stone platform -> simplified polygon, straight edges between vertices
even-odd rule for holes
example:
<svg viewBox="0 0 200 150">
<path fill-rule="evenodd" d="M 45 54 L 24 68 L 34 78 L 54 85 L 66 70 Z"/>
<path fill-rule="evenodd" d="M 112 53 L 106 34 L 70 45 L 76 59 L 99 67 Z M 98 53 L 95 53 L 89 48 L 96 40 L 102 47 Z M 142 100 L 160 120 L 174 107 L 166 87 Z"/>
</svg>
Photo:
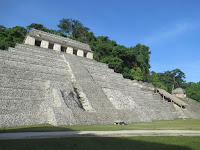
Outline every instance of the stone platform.
<svg viewBox="0 0 200 150">
<path fill-rule="evenodd" d="M 66 51 L 60 51 L 51 49 L 40 46 L 25 44 L 17 44 L 15 48 L 11 48 L 7 51 L 0 51 L 0 117 L 0 127 L 17 126 L 39 124 L 68 125 L 85 124 L 112 124 L 118 120 L 128 123 L 139 122 L 145 122 L 155 120 L 171 120 L 179 116 L 172 103 L 169 103 L 163 100 L 151 90 L 145 90 L 133 85 L 132 80 L 124 79 L 121 74 L 116 73 L 105 64 L 97 62 L 90 57 L 71 54 Z M 87 45 L 82 45 L 85 51 L 92 53 L 88 48 Z M 44 34 L 40 33 L 40 38 L 42 38 Z M 75 43 L 75 49 L 79 43 Z"/>
</svg>

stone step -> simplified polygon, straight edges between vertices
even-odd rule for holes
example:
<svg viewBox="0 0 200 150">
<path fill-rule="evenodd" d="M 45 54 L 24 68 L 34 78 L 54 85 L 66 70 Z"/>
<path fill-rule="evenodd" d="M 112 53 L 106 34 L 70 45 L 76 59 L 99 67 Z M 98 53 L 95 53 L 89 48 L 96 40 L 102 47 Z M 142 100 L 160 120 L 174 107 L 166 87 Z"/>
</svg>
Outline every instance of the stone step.
<svg viewBox="0 0 200 150">
<path fill-rule="evenodd" d="M 44 83 L 46 82 L 40 81 L 26 80 L 22 79 L 18 79 L 14 77 L 13 78 L 9 78 L 6 76 L 4 75 L 3 77 L 0 73 L 0 87 L 9 88 L 19 88 L 31 90 L 45 90 L 45 85 Z"/>
<path fill-rule="evenodd" d="M 102 68 L 87 66 L 84 67 L 88 70 L 88 72 L 92 74 L 94 73 L 98 74 L 97 73 L 101 75 L 104 74 L 110 73 L 114 73 L 114 70 L 106 68 Z"/>
<path fill-rule="evenodd" d="M 84 61 L 80 61 L 86 68 L 91 69 L 102 70 L 100 69 L 108 70 L 112 70 L 114 73 L 114 70 L 109 68 L 108 69 L 108 65 L 103 63 L 100 63 L 96 61 L 93 63 L 87 62 L 86 60 Z"/>
<path fill-rule="evenodd" d="M 36 54 L 37 56 L 37 54 L 42 56 L 51 57 L 56 59 L 60 59 L 60 55 L 63 54 L 63 53 L 49 49 L 41 48 L 37 46 L 33 46 L 24 44 L 16 44 L 15 48 L 19 49 L 19 51 L 26 52 L 32 54 Z"/>
<path fill-rule="evenodd" d="M 49 59 L 57 61 L 62 61 L 61 56 L 60 58 L 60 54 L 59 56 L 49 55 L 45 53 L 44 55 L 41 51 L 41 53 L 36 51 L 36 53 L 34 50 L 30 49 L 26 50 L 28 49 L 23 48 L 19 49 L 21 48 L 10 48 L 9 47 L 8 52 L 14 53 L 18 53 L 20 55 L 29 55 L 35 57 L 33 56 L 38 57 L 42 57 L 46 59 Z"/>
<path fill-rule="evenodd" d="M 24 51 L 20 51 L 20 49 L 16 48 L 9 47 L 9 50 L 7 52 L 12 54 L 13 55 L 21 55 L 27 57 L 39 59 L 44 59 L 48 61 L 55 62 L 55 61 L 59 63 L 63 64 L 63 60 L 60 56 L 60 54 L 58 58 L 52 57 L 46 57 L 36 53 L 36 54 L 29 53 L 29 51 L 28 50 Z"/>
<path fill-rule="evenodd" d="M 137 92 L 131 92 L 133 93 L 129 92 L 120 90 L 113 89 L 112 94 L 113 92 L 118 93 L 120 93 L 127 96 L 131 97 L 132 101 L 136 102 L 137 104 L 141 105 L 154 106 L 152 107 L 156 106 L 161 107 L 165 107 L 167 106 L 166 103 L 158 99 L 155 99 L 153 96 L 149 95 L 148 98 L 147 98 L 143 96 L 139 96 Z M 118 99 L 121 97 L 116 98 Z M 120 96 L 123 97 L 125 96 Z"/>
<path fill-rule="evenodd" d="M 90 74 L 94 77 L 100 77 L 104 79 L 104 78 L 109 80 L 110 79 L 116 79 L 116 80 L 120 79 L 122 82 L 124 78 L 123 78 L 122 74 L 117 73 L 113 72 L 109 72 L 105 73 L 106 72 L 102 73 L 94 72 Z"/>
<path fill-rule="evenodd" d="M 169 107 L 166 105 L 162 105 L 158 104 L 154 105 L 150 105 L 150 103 L 142 103 L 136 102 L 139 107 L 143 107 L 148 108 L 149 112 L 151 110 L 156 111 L 157 110 L 161 110 L 165 111 L 167 110 L 163 110 L 166 109 Z"/>
<path fill-rule="evenodd" d="M 32 64 L 27 64 L 22 62 L 18 62 L 9 60 L 0 59 L 0 67 L 5 67 L 15 69 L 27 71 L 40 72 L 48 73 L 52 73 L 62 75 L 66 75 L 67 73 L 67 69 L 61 69 L 55 68 L 44 66 Z"/>
<path fill-rule="evenodd" d="M 147 97 L 145 96 L 149 97 L 153 97 L 153 94 L 150 92 L 143 91 L 138 89 L 134 87 L 130 87 L 130 89 L 129 90 L 125 90 L 125 93 L 129 95 L 133 94 L 138 96 L 139 97 Z"/>
<path fill-rule="evenodd" d="M 23 112 L 19 113 L 17 111 L 13 113 L 1 115 L 0 113 L 1 122 L 0 123 L 0 127 L 21 126 L 29 125 L 42 124 L 49 123 L 46 120 L 46 118 L 42 112 L 37 109 L 30 109 Z"/>
<path fill-rule="evenodd" d="M 110 82 L 116 82 L 120 84 L 125 85 L 123 82 L 119 82 L 122 81 L 123 77 L 115 75 L 116 74 L 112 74 L 108 75 L 110 74 L 105 74 L 101 76 L 97 75 L 95 75 L 93 74 L 92 76 L 95 81 Z"/>
<path fill-rule="evenodd" d="M 46 66 L 50 67 L 55 68 L 65 69 L 66 67 L 66 66 L 63 61 L 61 64 L 61 61 L 55 61 L 55 58 L 53 61 L 49 61 L 49 59 L 45 60 L 47 59 L 44 57 L 43 57 L 39 59 L 36 57 L 32 57 L 32 58 L 27 56 L 21 55 L 19 55 L 19 52 L 17 56 L 15 51 L 14 55 L 13 52 L 7 52 L 5 51 L 0 53 L 0 58 L 2 59 L 14 61 L 18 62 L 22 62 L 28 64 L 33 64 L 37 65 Z"/>
<path fill-rule="evenodd" d="M 15 98 L 25 97 L 33 99 L 45 97 L 45 91 L 39 90 L 32 90 L 22 89 L 6 88 L 0 87 L 0 95 L 4 97 L 17 97 Z"/>
<path fill-rule="evenodd" d="M 33 101 L 31 100 L 37 101 L 35 100 L 40 101 L 41 101 L 41 102 L 45 100 L 45 98 L 43 97 L 39 98 L 41 97 L 36 98 L 28 97 L 16 97 L 8 96 L 0 95 L 0 100 L 5 101 Z"/>
<path fill-rule="evenodd" d="M 15 88 L 20 88 L 38 90 L 43 90 L 48 87 L 45 86 L 51 86 L 51 88 L 54 88 L 62 90 L 66 90 L 70 91 L 73 89 L 71 81 L 69 81 L 66 77 L 62 79 L 58 76 L 59 77 L 55 79 L 50 76 L 48 80 L 47 78 L 47 74 L 43 74 L 43 78 L 37 74 L 39 76 L 37 79 L 36 74 L 30 72 L 29 74 L 24 74 L 24 72 L 20 72 L 20 74 L 12 74 L 6 75 L 8 74 L 1 74 L 0 72 L 0 77 L 2 78 L 0 81 L 0 87 Z M 17 70 L 12 70 L 15 71 Z"/>
<path fill-rule="evenodd" d="M 86 63 L 86 61 L 82 62 L 84 61 L 80 61 L 84 66 L 94 68 L 100 68 L 109 69 L 111 68 L 107 68 L 109 67 L 105 64 L 103 64 L 98 62 L 92 63 Z M 112 68 L 112 70 L 113 70 L 113 69 Z"/>
<path fill-rule="evenodd" d="M 95 60 L 90 60 L 89 58 L 89 61 L 86 57 L 86 59 L 81 59 L 81 61 L 84 65 L 93 66 L 104 67 L 108 68 L 108 64 L 103 63 L 99 62 L 98 62 Z"/>
<path fill-rule="evenodd" d="M 181 98 L 181 100 L 188 104 L 186 107 L 187 110 L 194 114 L 200 119 L 200 103 L 197 101 L 193 99 L 189 98 Z"/>
<path fill-rule="evenodd" d="M 60 55 L 58 54 L 62 53 L 64 52 L 60 52 L 52 49 L 43 48 L 35 45 L 21 44 L 18 44 L 18 43 L 14 46 L 17 48 L 19 47 L 22 48 L 20 47 L 25 48 L 34 49 L 36 51 L 42 51 L 48 53 L 55 54 L 58 55 L 56 54 Z"/>
<path fill-rule="evenodd" d="M 167 112 L 165 111 L 164 111 L 156 109 L 150 109 L 145 106 L 140 106 L 140 107 L 151 119 L 152 120 L 171 120 L 171 118 L 168 118 L 165 113 Z"/>
<path fill-rule="evenodd" d="M 109 114 L 108 111 L 108 110 L 113 112 L 114 113 L 106 118 L 109 118 L 113 116 L 114 118 L 116 114 L 117 113 L 113 106 L 108 100 L 101 87 L 99 87 L 98 83 L 97 85 L 91 75 L 81 62 L 77 60 L 79 58 L 71 57 L 69 56 L 71 55 L 64 55 L 66 60 L 68 61 L 71 69 L 72 69 L 73 75 L 74 76 L 76 80 L 78 85 L 80 86 L 82 91 L 86 97 L 88 101 L 94 111 L 98 113 L 106 113 L 107 116 Z M 104 117 L 105 119 L 105 115 L 101 117 Z"/>
<path fill-rule="evenodd" d="M 17 112 L 18 113 L 22 113 L 20 112 L 26 113 L 26 111 L 34 110 L 38 110 L 40 108 L 41 104 L 44 101 L 34 100 L 24 100 L 26 99 L 20 100 L 2 100 L 0 99 L 1 106 L 0 113 L 1 115 L 12 114 L 13 114 Z"/>
<path fill-rule="evenodd" d="M 133 87 L 130 89 L 129 86 L 123 83 L 118 82 L 120 83 L 115 82 L 117 81 L 113 82 L 105 82 L 101 80 L 102 81 L 98 80 L 95 80 L 99 85 L 100 86 L 103 88 L 105 88 L 116 89 L 124 91 L 126 90 L 127 92 L 127 90 L 131 92 L 138 91 L 138 89 Z"/>
<path fill-rule="evenodd" d="M 12 69 L 3 67 L 1 67 L 0 72 L 1 75 L 3 76 L 3 75 L 8 77 L 9 78 L 15 78 L 20 79 L 31 80 L 48 81 L 54 81 L 63 82 L 67 82 L 69 81 L 66 75 L 62 75 L 50 73 L 39 72 L 27 71 L 15 69 L 16 68 Z"/>
</svg>

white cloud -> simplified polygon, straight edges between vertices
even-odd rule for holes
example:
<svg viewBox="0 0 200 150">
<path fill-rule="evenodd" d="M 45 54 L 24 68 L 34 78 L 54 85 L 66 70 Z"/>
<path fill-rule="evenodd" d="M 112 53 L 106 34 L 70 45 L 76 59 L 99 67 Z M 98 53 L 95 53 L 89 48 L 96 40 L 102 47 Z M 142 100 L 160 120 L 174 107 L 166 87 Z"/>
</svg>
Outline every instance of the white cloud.
<svg viewBox="0 0 200 150">
<path fill-rule="evenodd" d="M 157 31 L 152 35 L 149 36 L 144 39 L 144 42 L 147 44 L 151 44 L 164 41 L 166 40 L 180 35 L 187 31 L 191 30 L 196 28 L 196 25 L 191 23 L 181 23 L 177 24 L 174 24 L 163 27 Z"/>
</svg>

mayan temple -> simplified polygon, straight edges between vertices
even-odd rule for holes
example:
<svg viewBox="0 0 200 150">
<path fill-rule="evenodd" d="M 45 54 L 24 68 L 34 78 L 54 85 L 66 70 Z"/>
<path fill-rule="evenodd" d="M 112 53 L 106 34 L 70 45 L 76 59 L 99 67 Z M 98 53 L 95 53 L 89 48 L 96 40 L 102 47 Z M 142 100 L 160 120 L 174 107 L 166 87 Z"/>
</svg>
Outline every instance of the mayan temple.
<svg viewBox="0 0 200 150">
<path fill-rule="evenodd" d="M 122 74 L 115 73 L 113 69 L 109 69 L 108 65 L 98 62 L 93 59 L 93 53 L 89 45 L 73 40 L 59 36 L 34 29 L 31 29 L 25 39 L 23 44 L 16 44 L 15 48 L 9 48 L 8 51 L 0 51 L 0 111 L 0 127 L 17 126 L 39 124 L 66 125 L 87 124 L 111 124 L 119 122 L 131 123 L 138 122 L 146 122 L 154 120 L 172 120 L 181 117 L 191 117 L 187 107 L 193 109 L 187 103 L 187 101 L 183 101 L 170 95 L 161 89 L 155 89 L 148 84 L 123 78 Z"/>
</svg>

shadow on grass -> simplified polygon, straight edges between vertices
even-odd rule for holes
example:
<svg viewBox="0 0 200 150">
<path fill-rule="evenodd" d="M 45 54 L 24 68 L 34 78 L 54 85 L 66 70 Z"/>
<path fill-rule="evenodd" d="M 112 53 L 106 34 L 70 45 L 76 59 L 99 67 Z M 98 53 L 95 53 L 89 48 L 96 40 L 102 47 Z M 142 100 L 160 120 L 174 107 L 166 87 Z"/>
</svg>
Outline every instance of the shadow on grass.
<svg viewBox="0 0 200 150">
<path fill-rule="evenodd" d="M 12 140 L 0 141 L 0 149 L 3 150 L 57 150 L 196 150 L 183 145 L 177 145 L 175 144 L 176 142 L 172 144 L 169 143 L 172 142 L 177 138 L 170 137 L 173 139 L 171 139 L 168 137 L 129 137 L 125 138 L 97 137 L 69 137 L 71 138 L 38 139 L 14 140 Z M 180 141 L 181 140 L 188 140 L 183 137 L 179 137 L 184 139 L 179 139 L 179 143 Z"/>
<path fill-rule="evenodd" d="M 62 137 L 56 138 L 30 139 L 8 140 L 0 140 L 0 150 L 131 150 L 187 150 L 200 150 L 200 137 L 185 137 L 181 136 L 173 137 L 158 137 L 160 136 L 152 137 L 139 136 L 137 137 L 103 137 L 92 135 L 90 135 L 94 137 Z M 66 127 L 57 127 L 49 125 L 39 125 L 37 126 L 29 126 L 16 128 L 6 129 L 7 130 L 0 129 L 0 133 L 31 132 L 35 132 L 70 131 L 75 131 Z"/>
<path fill-rule="evenodd" d="M 27 126 L 16 128 L 18 127 L 14 128 L 2 128 L 0 129 L 0 133 L 10 133 L 25 132 L 48 132 L 63 131 L 73 131 L 73 130 L 66 127 L 58 127 L 50 125 L 38 125 L 37 127 L 33 126 L 34 127 L 28 126 Z"/>
</svg>

